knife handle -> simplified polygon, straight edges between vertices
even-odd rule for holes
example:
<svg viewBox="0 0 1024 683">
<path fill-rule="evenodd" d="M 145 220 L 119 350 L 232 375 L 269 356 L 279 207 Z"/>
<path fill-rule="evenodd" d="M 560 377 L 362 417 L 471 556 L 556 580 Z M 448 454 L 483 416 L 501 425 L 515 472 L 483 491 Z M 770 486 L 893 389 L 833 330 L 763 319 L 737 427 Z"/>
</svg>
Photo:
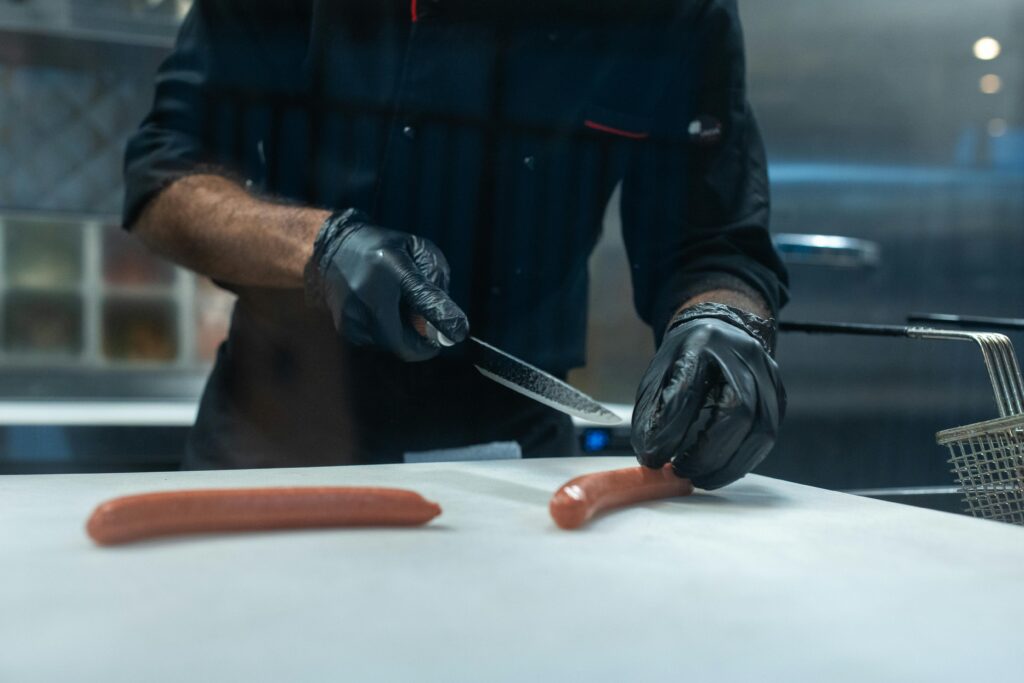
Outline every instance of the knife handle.
<svg viewBox="0 0 1024 683">
<path fill-rule="evenodd" d="M 450 347 L 456 344 L 448 338 L 422 316 L 416 315 L 412 315 L 410 319 L 413 327 L 423 337 L 444 347 Z"/>
</svg>

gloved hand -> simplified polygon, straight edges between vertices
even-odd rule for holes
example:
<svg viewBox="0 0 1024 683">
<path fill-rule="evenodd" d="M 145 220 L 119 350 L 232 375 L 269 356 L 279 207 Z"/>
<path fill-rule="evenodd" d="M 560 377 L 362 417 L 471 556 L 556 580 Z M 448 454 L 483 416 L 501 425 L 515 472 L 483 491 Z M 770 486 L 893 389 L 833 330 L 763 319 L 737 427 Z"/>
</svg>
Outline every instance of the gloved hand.
<svg viewBox="0 0 1024 683">
<path fill-rule="evenodd" d="M 772 357 L 774 331 L 773 322 L 722 304 L 699 304 L 676 314 L 638 389 L 632 425 L 632 445 L 641 464 L 655 469 L 671 461 L 675 472 L 703 489 L 716 489 L 743 477 L 761 462 L 773 447 L 785 410 L 786 396 L 776 364 Z"/>
<path fill-rule="evenodd" d="M 468 335 L 469 325 L 464 313 L 447 294 L 450 271 L 442 252 L 428 239 L 368 224 L 366 215 L 351 209 L 331 215 L 323 225 L 315 241 L 313 254 L 305 270 L 307 302 L 326 307 L 332 315 L 336 328 L 356 345 L 377 345 L 388 349 L 406 361 L 426 360 L 438 354 L 440 346 L 417 333 L 410 322 L 413 315 L 421 316 L 452 341 L 460 342 Z"/>
</svg>

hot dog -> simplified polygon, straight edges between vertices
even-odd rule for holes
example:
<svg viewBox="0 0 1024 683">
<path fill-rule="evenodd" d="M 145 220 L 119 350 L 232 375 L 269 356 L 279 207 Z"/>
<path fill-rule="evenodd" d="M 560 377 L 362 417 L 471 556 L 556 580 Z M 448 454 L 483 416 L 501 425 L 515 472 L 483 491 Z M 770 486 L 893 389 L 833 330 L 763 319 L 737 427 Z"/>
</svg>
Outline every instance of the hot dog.
<svg viewBox="0 0 1024 683">
<path fill-rule="evenodd" d="M 100 504 L 91 515 L 86 526 L 87 534 L 99 545 L 113 545 L 162 536 L 209 532 L 266 530 L 292 528 L 366 526 L 412 526 L 425 524 L 442 512 L 440 506 L 409 490 L 365 487 L 300 487 L 296 488 L 269 488 L 190 490 L 142 494 L 116 498 Z"/>
<path fill-rule="evenodd" d="M 657 499 L 689 495 L 693 490 L 693 484 L 687 479 L 679 478 L 674 473 L 670 464 L 659 470 L 637 467 L 594 473 L 574 478 L 562 486 L 553 496 L 549 505 L 550 514 L 558 526 L 564 529 L 574 529 L 580 527 L 598 512 L 612 508 Z"/>
</svg>

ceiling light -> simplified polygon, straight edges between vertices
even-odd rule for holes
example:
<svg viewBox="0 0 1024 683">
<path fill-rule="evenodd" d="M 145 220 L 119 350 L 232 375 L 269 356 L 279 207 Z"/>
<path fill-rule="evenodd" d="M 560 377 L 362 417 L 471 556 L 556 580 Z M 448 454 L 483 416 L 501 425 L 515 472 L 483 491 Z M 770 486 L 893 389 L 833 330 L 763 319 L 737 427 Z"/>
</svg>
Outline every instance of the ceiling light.
<svg viewBox="0 0 1024 683">
<path fill-rule="evenodd" d="M 991 95 L 1000 92 L 1002 88 L 1002 80 L 997 74 L 988 74 L 981 77 L 979 84 L 979 87 L 982 93 Z"/>
<path fill-rule="evenodd" d="M 988 61 L 997 58 L 1001 52 L 1001 45 L 999 41 L 991 37 L 983 37 L 976 41 L 973 47 L 974 54 L 979 60 Z"/>
</svg>

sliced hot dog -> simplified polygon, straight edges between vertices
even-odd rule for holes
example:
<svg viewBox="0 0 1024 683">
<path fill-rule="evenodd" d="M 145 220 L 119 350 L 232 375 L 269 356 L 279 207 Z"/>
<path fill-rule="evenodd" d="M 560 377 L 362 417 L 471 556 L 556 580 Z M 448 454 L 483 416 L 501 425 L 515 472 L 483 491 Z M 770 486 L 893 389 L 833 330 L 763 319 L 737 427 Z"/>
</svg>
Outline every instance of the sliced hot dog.
<svg viewBox="0 0 1024 683">
<path fill-rule="evenodd" d="M 635 467 L 589 474 L 574 478 L 562 486 L 552 497 L 549 507 L 552 518 L 562 529 L 574 529 L 580 527 L 598 512 L 616 507 L 658 499 L 689 495 L 693 490 L 693 484 L 687 479 L 680 478 L 674 474 L 670 464 L 659 470 L 642 467 Z"/>
<path fill-rule="evenodd" d="M 210 532 L 266 530 L 293 528 L 362 526 L 411 526 L 425 524 L 442 512 L 440 506 L 409 490 L 366 487 L 299 487 L 295 488 L 267 488 L 190 490 L 150 493 L 116 498 L 102 503 L 94 510 L 86 526 L 87 533 L 98 544 L 111 545 L 162 536 Z"/>
</svg>

